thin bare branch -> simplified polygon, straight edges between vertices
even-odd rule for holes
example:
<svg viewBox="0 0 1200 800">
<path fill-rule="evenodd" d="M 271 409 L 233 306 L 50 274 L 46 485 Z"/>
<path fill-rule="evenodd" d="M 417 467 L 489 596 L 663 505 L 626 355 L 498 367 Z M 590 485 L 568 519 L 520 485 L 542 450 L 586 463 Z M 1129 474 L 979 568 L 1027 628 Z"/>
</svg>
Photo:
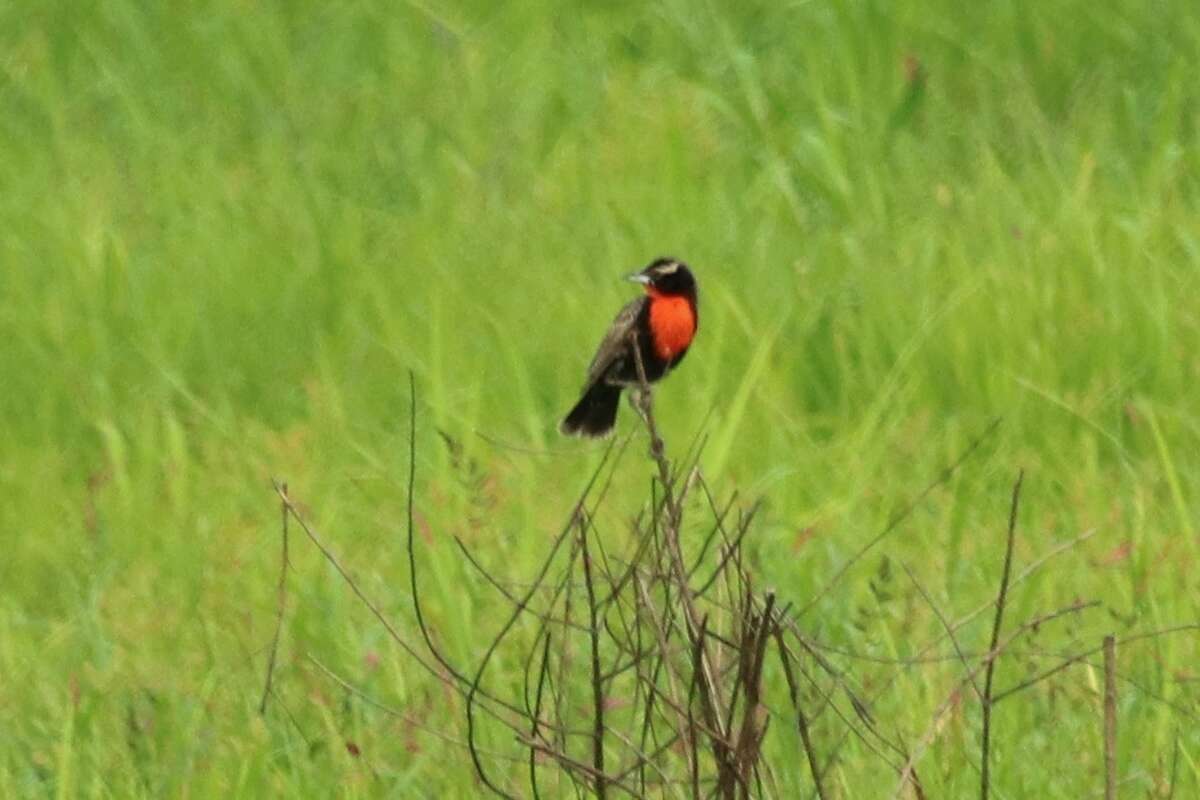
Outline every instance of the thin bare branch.
<svg viewBox="0 0 1200 800">
<path fill-rule="evenodd" d="M 808 721 L 804 711 L 798 686 L 781 629 L 776 627 L 773 632 L 788 688 L 791 701 L 797 717 L 797 727 L 801 738 L 801 742 L 819 800 L 828 800 L 823 784 L 815 750 L 811 738 Z"/>
<path fill-rule="evenodd" d="M 277 595 L 276 622 L 270 647 L 264 687 L 259 709 L 260 715 L 265 715 L 269 697 L 272 695 L 272 682 L 276 664 L 278 648 L 286 611 L 287 589 L 286 579 L 289 566 L 289 550 L 288 507 L 286 501 L 282 501 L 280 506 L 281 518 L 281 559 Z M 288 491 L 287 482 L 281 483 L 282 493 L 285 498 Z"/>
<path fill-rule="evenodd" d="M 591 662 L 591 684 L 593 696 L 593 765 L 596 777 L 595 790 L 598 800 L 604 800 L 607 796 L 607 786 L 604 759 L 604 686 L 601 674 L 600 645 L 599 636 L 601 628 L 593 582 L 591 561 L 588 545 L 588 525 L 581 515 L 579 523 L 579 537 L 588 603 Z"/>
<path fill-rule="evenodd" d="M 950 623 L 908 565 L 903 561 L 899 561 L 902 567 L 919 593 L 938 619 L 944 630 L 951 640 L 956 654 L 966 670 L 968 675 L 972 674 L 968 657 L 964 652 Z M 972 676 L 969 681 L 977 697 L 982 701 L 984 694 Z"/>
<path fill-rule="evenodd" d="M 530 738 L 534 741 L 538 740 L 541 717 L 543 693 L 548 673 L 551 636 L 548 630 L 543 637 L 544 642 L 533 711 Z M 540 796 L 537 777 L 537 750 L 531 747 L 529 757 L 530 786 L 535 800 L 539 800 Z"/>
<path fill-rule="evenodd" d="M 1105 684 L 1104 701 L 1104 752 L 1105 774 L 1105 800 L 1117 800 L 1117 776 L 1116 753 L 1117 721 L 1116 656 L 1115 637 L 1111 634 L 1104 637 L 1103 643 Z"/>
<path fill-rule="evenodd" d="M 993 677 L 996 660 L 995 653 L 999 642 L 1004 611 L 1007 599 L 1019 503 L 1024 474 L 1023 470 L 1019 472 L 1013 488 L 1003 568 L 991 634 L 989 650 L 993 655 L 987 660 L 982 701 L 981 778 L 980 800 L 987 800 L 990 789 L 990 745 Z"/>
</svg>

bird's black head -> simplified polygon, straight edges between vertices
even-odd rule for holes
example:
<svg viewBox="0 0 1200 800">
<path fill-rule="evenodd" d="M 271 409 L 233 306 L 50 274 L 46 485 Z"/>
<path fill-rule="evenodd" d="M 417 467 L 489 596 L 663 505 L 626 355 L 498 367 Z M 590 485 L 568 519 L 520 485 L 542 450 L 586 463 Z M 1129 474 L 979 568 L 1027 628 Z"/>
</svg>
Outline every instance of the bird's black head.
<svg viewBox="0 0 1200 800">
<path fill-rule="evenodd" d="M 641 271 L 630 276 L 630 280 L 644 284 L 648 292 L 652 290 L 662 294 L 695 296 L 696 290 L 696 280 L 686 264 L 675 258 L 657 258 Z"/>
</svg>

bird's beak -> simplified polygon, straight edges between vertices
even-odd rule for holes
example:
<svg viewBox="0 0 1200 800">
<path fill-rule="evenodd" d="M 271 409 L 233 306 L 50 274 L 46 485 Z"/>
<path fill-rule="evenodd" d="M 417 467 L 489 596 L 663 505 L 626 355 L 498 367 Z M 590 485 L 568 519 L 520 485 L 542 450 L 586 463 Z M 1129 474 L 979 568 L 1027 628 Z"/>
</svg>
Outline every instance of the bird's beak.
<svg viewBox="0 0 1200 800">
<path fill-rule="evenodd" d="M 646 285 L 651 284 L 651 278 L 647 275 L 641 272 L 637 272 L 626 276 L 625 280 Z"/>
</svg>

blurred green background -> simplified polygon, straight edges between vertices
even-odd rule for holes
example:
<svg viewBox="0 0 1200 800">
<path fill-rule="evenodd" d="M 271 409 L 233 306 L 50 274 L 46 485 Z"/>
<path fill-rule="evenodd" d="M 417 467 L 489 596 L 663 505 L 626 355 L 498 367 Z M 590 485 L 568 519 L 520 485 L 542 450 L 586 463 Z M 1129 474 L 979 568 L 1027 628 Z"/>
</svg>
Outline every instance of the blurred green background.
<svg viewBox="0 0 1200 800">
<path fill-rule="evenodd" d="M 0 4 L 0 794 L 7 796 L 477 796 L 464 750 L 348 695 L 313 664 L 310 655 L 380 700 L 461 739 L 461 706 L 402 654 L 307 543 L 295 541 L 276 702 L 264 719 L 256 712 L 272 627 L 280 531 L 270 477 L 284 478 L 333 547 L 406 634 L 413 630 L 403 536 L 409 369 L 418 382 L 418 518 L 431 618 L 454 657 L 473 662 L 502 620 L 496 595 L 456 554 L 452 533 L 513 581 L 526 580 L 603 449 L 556 435 L 599 335 L 632 289 L 618 278 L 660 254 L 687 259 L 701 280 L 701 332 L 690 357 L 656 395 L 671 452 L 707 433 L 702 468 L 717 490 L 767 502 L 748 547 L 762 584 L 801 604 L 998 415 L 1000 432 L 804 620 L 813 637 L 860 652 L 902 657 L 942 629 L 895 562 L 907 563 L 952 618 L 990 598 L 1000 566 L 1009 487 L 1019 466 L 1027 470 L 1017 567 L 1090 527 L 1098 534 L 1024 583 L 1012 598 L 1014 621 L 1084 598 L 1104 603 L 1045 635 L 1047 651 L 1197 621 L 1200 327 L 1200 18 L 1191 2 L 918 2 L 458 4 L 225 0 L 187 4 L 40 0 Z M 1188 797 L 1200 784 L 1195 631 L 1123 646 L 1120 770 L 1130 795 Z M 994 787 L 999 797 L 1082 797 L 1102 785 L 1095 671 L 1085 664 L 997 709 Z M 964 704 L 921 763 L 930 796 L 964 796 L 978 784 L 978 705 Z M 962 669 L 952 661 L 911 674 L 871 710 L 905 741 L 918 740 Z M 885 797 L 896 777 L 861 741 L 849 741 L 829 774 L 839 797 Z M 651 470 L 635 440 L 604 512 L 611 537 L 640 509 Z M 1055 662 L 1033 652 L 1000 664 L 1001 687 Z M 879 667 L 847 658 L 838 663 L 869 689 Z M 961 633 L 969 649 L 986 648 L 986 619 Z M 502 729 L 484 732 L 489 748 L 521 755 Z M 795 753 L 792 732 L 772 731 L 775 754 Z M 785 797 L 809 785 L 800 772 L 783 776 Z M 828 719 L 816 742 L 830 750 L 839 724 Z M 522 665 L 501 660 L 492 671 L 501 684 Z"/>
</svg>

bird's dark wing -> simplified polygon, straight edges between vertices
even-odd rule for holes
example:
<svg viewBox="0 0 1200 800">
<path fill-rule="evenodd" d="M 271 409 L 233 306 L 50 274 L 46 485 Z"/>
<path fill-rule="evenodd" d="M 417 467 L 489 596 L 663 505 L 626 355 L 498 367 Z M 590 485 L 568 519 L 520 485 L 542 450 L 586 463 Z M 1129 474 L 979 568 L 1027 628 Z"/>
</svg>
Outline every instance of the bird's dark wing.
<svg viewBox="0 0 1200 800">
<path fill-rule="evenodd" d="M 623 307 L 614 320 L 599 347 L 589 366 L 587 376 L 587 385 L 591 385 L 602 378 L 612 365 L 630 352 L 629 347 L 637 320 L 647 300 L 644 295 L 631 301 Z"/>
</svg>

